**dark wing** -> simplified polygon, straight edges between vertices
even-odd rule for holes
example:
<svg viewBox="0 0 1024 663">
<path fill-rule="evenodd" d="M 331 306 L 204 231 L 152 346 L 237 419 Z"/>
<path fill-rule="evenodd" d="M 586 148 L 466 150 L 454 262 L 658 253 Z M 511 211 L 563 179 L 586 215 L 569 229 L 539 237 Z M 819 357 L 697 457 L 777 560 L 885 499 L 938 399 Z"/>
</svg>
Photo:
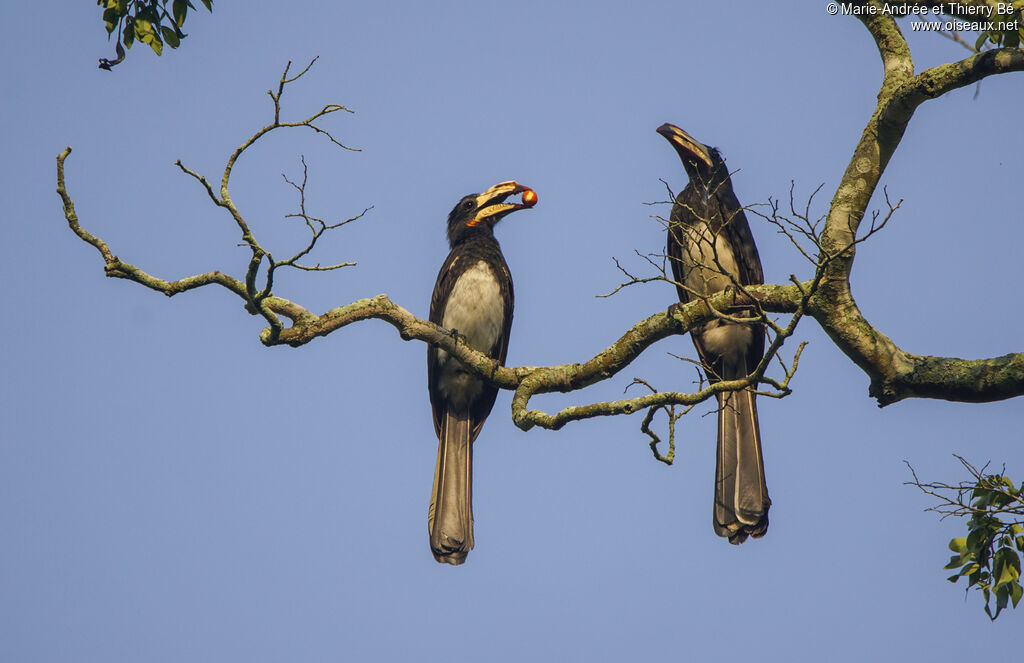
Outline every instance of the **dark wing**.
<svg viewBox="0 0 1024 663">
<path fill-rule="evenodd" d="M 740 272 L 738 280 L 742 285 L 763 284 L 764 280 L 762 268 L 758 252 L 745 214 L 731 186 L 722 186 L 719 191 L 717 196 L 722 217 L 733 248 Z"/>
<path fill-rule="evenodd" d="M 443 318 L 447 301 L 453 287 L 462 270 L 456 271 L 456 267 L 465 268 L 457 264 L 460 258 L 453 250 L 447 257 L 440 270 L 432 293 L 429 316 L 429 321 L 440 326 Z M 436 435 L 441 435 L 441 422 L 445 415 L 444 399 L 440 394 L 437 383 L 438 357 L 438 348 L 429 345 L 427 354 L 428 388 Z"/>
<path fill-rule="evenodd" d="M 667 241 L 666 252 L 668 256 L 677 290 L 679 301 L 684 304 L 689 302 L 690 294 L 682 285 L 685 281 L 685 274 L 683 258 L 685 235 L 684 226 L 686 215 L 693 215 L 685 206 L 684 195 L 680 193 L 671 211 L 669 228 L 667 234 Z"/>
<path fill-rule="evenodd" d="M 724 230 L 728 235 L 739 270 L 738 281 L 744 285 L 764 284 L 763 271 L 757 248 L 745 214 L 731 186 L 722 187 L 719 196 L 720 209 L 725 225 Z M 747 371 L 753 371 L 764 355 L 765 334 L 763 325 L 753 325 L 754 338 L 746 350 Z"/>
</svg>

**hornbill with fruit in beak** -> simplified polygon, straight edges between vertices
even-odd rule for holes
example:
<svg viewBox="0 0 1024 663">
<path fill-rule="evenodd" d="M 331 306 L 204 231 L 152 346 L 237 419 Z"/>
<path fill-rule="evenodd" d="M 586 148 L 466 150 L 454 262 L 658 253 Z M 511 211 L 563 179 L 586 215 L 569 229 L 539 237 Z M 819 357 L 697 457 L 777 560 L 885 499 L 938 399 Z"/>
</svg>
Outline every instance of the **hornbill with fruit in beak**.
<svg viewBox="0 0 1024 663">
<path fill-rule="evenodd" d="M 514 307 L 513 281 L 492 228 L 512 211 L 534 206 L 538 198 L 532 190 L 512 180 L 494 185 L 482 193 L 464 196 L 448 215 L 447 228 L 450 253 L 440 269 L 431 299 L 429 320 L 450 331 L 458 340 L 504 364 L 506 357 Z M 456 565 L 463 563 L 474 544 L 472 509 L 472 446 L 493 406 L 498 389 L 467 372 L 466 367 L 443 350 L 430 345 L 427 352 L 428 386 L 435 430 L 439 443 L 428 521 L 431 549 L 436 561 Z M 522 193 L 522 204 L 505 202 L 508 197 Z"/>
<path fill-rule="evenodd" d="M 689 183 L 676 199 L 671 212 L 666 248 L 681 304 L 731 287 L 763 283 L 762 265 L 745 214 L 733 190 L 730 175 L 719 152 L 699 142 L 673 124 L 664 124 L 656 130 L 673 145 L 689 177 Z M 770 501 L 766 487 L 754 385 L 741 391 L 718 393 L 718 426 L 713 518 L 715 532 L 737 545 L 749 536 L 760 537 L 767 532 Z M 691 336 L 710 384 L 744 378 L 756 368 L 764 354 L 765 331 L 762 324 L 732 322 L 717 317 L 691 330 Z M 755 314 L 749 309 L 736 308 L 723 312 L 733 319 L 751 318 Z"/>
</svg>

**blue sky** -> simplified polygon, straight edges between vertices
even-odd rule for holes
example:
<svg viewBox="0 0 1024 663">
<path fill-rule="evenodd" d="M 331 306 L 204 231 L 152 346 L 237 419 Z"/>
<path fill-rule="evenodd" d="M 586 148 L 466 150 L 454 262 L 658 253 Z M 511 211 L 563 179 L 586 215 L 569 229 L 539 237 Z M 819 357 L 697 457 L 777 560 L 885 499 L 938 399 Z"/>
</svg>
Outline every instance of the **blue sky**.
<svg viewBox="0 0 1024 663">
<path fill-rule="evenodd" d="M 636 416 L 574 423 L 559 432 L 517 430 L 509 418 L 510 394 L 502 393 L 475 449 L 476 548 L 462 568 L 435 564 L 427 546 L 426 514 L 436 449 L 427 397 L 423 344 L 403 342 L 382 322 L 364 322 L 298 349 L 262 347 L 259 323 L 227 292 L 208 288 L 168 300 L 135 284 L 105 279 L 98 254 L 68 232 L 55 191 L 55 155 L 72 144 L 66 177 L 81 220 L 123 259 L 166 279 L 216 269 L 240 275 L 247 259 L 232 222 L 173 161 L 217 179 L 228 153 L 272 117 L 268 96 L 287 61 L 321 60 L 284 98 L 284 117 L 299 118 L 332 101 L 357 111 L 324 123 L 361 153 L 342 152 L 311 132 L 283 131 L 259 144 L 236 168 L 231 194 L 261 239 L 280 254 L 303 244 L 302 230 L 283 218 L 298 203 L 280 173 L 298 178 L 303 154 L 310 168 L 309 209 L 337 220 L 374 205 L 367 217 L 322 242 L 317 260 L 360 264 L 331 274 L 281 274 L 275 292 L 317 311 L 381 293 L 424 317 L 437 269 L 445 257 L 444 218 L 459 197 L 513 177 L 539 192 L 537 208 L 508 217 L 497 233 L 516 282 L 517 308 L 508 364 L 535 365 L 586 360 L 635 322 L 673 302 L 672 287 L 658 283 L 597 300 L 621 281 L 611 257 L 641 269 L 632 251 L 661 251 L 664 235 L 645 202 L 665 200 L 663 177 L 677 190 L 686 182 L 675 154 L 654 129 L 668 120 L 722 150 L 746 205 L 825 185 L 816 210 L 822 213 L 874 104 L 882 66 L 862 24 L 813 4 L 601 3 L 447 3 L 442 6 L 307 2 L 285 11 L 279 3 L 221 4 L 190 16 L 182 48 L 158 58 L 138 45 L 112 73 L 97 70 L 96 60 L 111 55 L 94 2 L 79 2 L 5 38 L 2 154 L 5 310 L 0 464 L 0 660 L 16 661 L 522 660 L 921 660 L 1018 653 L 1019 613 L 989 624 L 976 597 L 944 581 L 945 544 L 962 526 L 921 511 L 930 501 L 909 486 L 905 458 L 926 478 L 959 478 L 953 452 L 1024 475 L 1020 400 L 978 405 L 913 400 L 879 410 L 867 395 L 868 379 L 807 320 L 798 335 L 809 342 L 791 397 L 759 406 L 773 516 L 768 537 L 733 548 L 711 532 L 715 418 L 696 411 L 682 422 L 675 466 L 653 461 Z M 1024 231 L 1019 203 L 1023 76 L 1011 74 L 922 105 L 882 181 L 904 205 L 884 232 L 860 248 L 853 290 L 868 319 L 909 352 L 974 357 L 1020 352 L 1024 321 L 1016 301 Z M 581 393 L 537 398 L 544 408 L 616 397 L 635 375 L 665 389 L 689 389 L 695 376 L 666 353 L 693 353 L 689 338 L 664 340 L 616 379 Z M 765 223 L 752 222 L 768 281 L 808 277 L 809 265 Z M 967 55 L 951 41 L 908 31 L 918 69 Z M 5 25 L 27 25 L 8 3 L 0 11 Z"/>
</svg>

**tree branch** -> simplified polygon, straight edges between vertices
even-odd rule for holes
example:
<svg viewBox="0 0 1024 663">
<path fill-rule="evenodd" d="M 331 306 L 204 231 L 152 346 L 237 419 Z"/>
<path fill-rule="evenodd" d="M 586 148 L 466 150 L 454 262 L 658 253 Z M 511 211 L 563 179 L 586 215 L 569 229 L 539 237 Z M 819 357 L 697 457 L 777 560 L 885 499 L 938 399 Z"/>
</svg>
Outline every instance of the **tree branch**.
<svg viewBox="0 0 1024 663">
<path fill-rule="evenodd" d="M 656 410 L 664 407 L 670 418 L 670 456 L 676 406 L 690 407 L 725 391 L 755 389 L 759 382 L 775 390 L 757 392 L 774 397 L 786 396 L 804 346 L 799 347 L 789 368 L 779 357 L 785 375 L 779 380 L 764 373 L 804 314 L 813 316 L 842 350 L 873 378 L 871 392 L 883 404 L 912 396 L 971 401 L 995 400 L 1024 393 L 1024 354 L 976 360 L 918 356 L 905 352 L 864 320 L 850 292 L 849 277 L 857 244 L 881 229 L 900 205 L 886 199 L 889 209 L 880 223 L 875 212 L 868 232 L 857 235 L 867 205 L 916 105 L 989 75 L 1024 69 L 1024 56 L 1019 49 L 994 50 L 914 75 L 910 53 L 895 22 L 885 16 L 860 17 L 875 40 L 886 71 L 876 109 L 865 129 L 823 222 L 810 220 L 810 199 L 803 213 L 797 213 L 790 193 L 791 217 L 782 217 L 774 201 L 770 218 L 800 249 L 796 236 L 811 240 L 813 250 L 799 249 L 816 266 L 813 278 L 805 282 L 791 276 L 792 284 L 747 286 L 738 283 L 712 296 L 700 295 L 684 306 L 676 305 L 643 319 L 600 352 L 581 363 L 541 367 L 507 368 L 465 344 L 458 336 L 405 310 L 381 293 L 316 315 L 297 303 L 272 294 L 274 271 L 285 266 L 308 271 L 323 271 L 351 264 L 303 265 L 297 261 L 308 255 L 324 232 L 362 217 L 369 210 L 334 224 L 308 214 L 305 205 L 306 167 L 304 159 L 302 184 L 285 180 L 299 192 L 299 212 L 288 216 L 302 219 L 312 235 L 308 244 L 289 259 L 275 260 L 259 243 L 231 199 L 228 186 L 234 164 L 247 149 L 268 132 L 283 127 L 308 127 L 349 149 L 313 123 L 328 114 L 348 108 L 331 103 L 301 122 L 281 122 L 281 100 L 286 86 L 304 75 L 316 60 L 290 79 L 288 63 L 275 91 L 268 92 L 274 104 L 274 121 L 256 132 L 229 156 L 218 193 L 205 177 L 176 161 L 177 166 L 201 185 L 213 203 L 229 212 L 251 254 L 242 280 L 216 270 L 167 282 L 117 258 L 103 240 L 82 229 L 65 185 L 64 165 L 71 148 L 58 155 L 58 189 L 71 230 L 101 253 L 107 276 L 131 280 L 169 296 L 216 283 L 241 297 L 248 312 L 261 316 L 269 323 L 259 336 L 264 345 L 297 347 L 358 321 L 377 318 L 393 325 L 403 340 L 419 340 L 444 350 L 462 362 L 473 375 L 514 393 L 512 411 L 514 423 L 525 431 L 534 426 L 556 429 L 578 419 L 648 411 L 642 429 L 650 436 L 649 426 Z M 616 375 L 655 342 L 672 335 L 679 335 L 714 318 L 766 325 L 772 338 L 763 359 L 749 376 L 706 386 L 694 393 L 666 391 L 612 401 L 569 406 L 552 414 L 528 407 L 534 394 L 576 391 Z M 785 327 L 768 317 L 768 313 L 794 314 Z M 256 283 L 265 258 L 268 264 L 262 288 Z M 755 313 L 747 318 L 729 313 L 746 309 Z M 618 265 L 633 282 L 645 281 L 634 276 Z M 652 256 L 639 254 L 657 269 Z M 660 279 L 668 280 L 662 264 Z"/>
<path fill-rule="evenodd" d="M 910 397 L 928 397 L 955 400 L 990 401 L 1024 394 L 1024 355 L 1016 354 L 997 358 L 973 360 L 922 356 L 904 351 L 867 321 L 854 300 L 849 280 L 856 249 L 856 235 L 872 195 L 916 108 L 923 102 L 995 74 L 1024 70 L 1024 50 L 1017 48 L 993 49 L 958 62 L 934 67 L 914 76 L 909 48 L 891 15 L 875 14 L 858 16 L 875 40 L 885 71 L 875 110 L 863 132 L 831 204 L 821 239 L 820 264 L 826 264 L 820 289 L 810 303 L 809 311 L 839 348 L 869 375 L 872 383 L 869 392 L 882 406 Z"/>
<path fill-rule="evenodd" d="M 552 415 L 526 407 L 534 394 L 577 390 L 614 376 L 654 343 L 669 336 L 684 334 L 695 326 L 716 317 L 717 311 L 739 306 L 756 306 L 763 310 L 780 313 L 798 313 L 812 288 L 811 282 L 787 286 L 767 285 L 747 287 L 744 294 L 730 289 L 683 306 L 674 305 L 641 321 L 599 354 L 582 363 L 545 367 L 506 368 L 485 354 L 474 350 L 450 331 L 419 318 L 384 295 L 362 299 L 317 315 L 289 300 L 269 294 L 260 298 L 259 305 L 276 320 L 279 314 L 293 322 L 287 329 L 279 323 L 263 330 L 259 337 L 266 346 L 282 345 L 299 346 L 351 324 L 368 319 L 380 319 L 392 325 L 403 340 L 419 340 L 441 348 L 464 364 L 473 374 L 505 389 L 515 390 L 512 420 L 525 431 L 536 425 L 557 430 L 567 422 L 590 417 L 633 413 L 650 407 L 697 404 L 722 391 L 749 388 L 760 379 L 785 393 L 797 363 L 781 382 L 764 378 L 765 360 L 754 373 L 744 379 L 720 382 L 692 394 L 677 392 L 659 392 L 636 398 L 571 407 Z M 210 284 L 222 285 L 243 299 L 251 313 L 251 285 L 214 271 L 171 282 L 154 277 L 114 256 L 106 243 L 81 228 L 65 185 L 64 164 L 70 147 L 58 157 L 58 192 L 62 198 L 68 224 L 81 238 L 96 247 L 104 258 L 107 276 L 128 279 L 169 295 Z M 785 336 L 778 336 L 768 353 L 780 347 Z M 796 315 L 789 328 L 795 327 Z"/>
</svg>

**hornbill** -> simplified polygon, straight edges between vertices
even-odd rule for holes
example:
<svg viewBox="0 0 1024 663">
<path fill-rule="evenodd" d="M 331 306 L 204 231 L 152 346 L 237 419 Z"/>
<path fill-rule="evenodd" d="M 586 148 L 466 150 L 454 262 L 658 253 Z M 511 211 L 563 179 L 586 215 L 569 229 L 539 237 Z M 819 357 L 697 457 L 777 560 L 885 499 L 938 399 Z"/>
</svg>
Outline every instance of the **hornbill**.
<svg viewBox="0 0 1024 663">
<path fill-rule="evenodd" d="M 671 212 L 666 248 L 681 304 L 737 285 L 763 284 L 762 266 L 748 222 L 733 190 L 730 175 L 719 152 L 699 142 L 673 124 L 664 124 L 656 130 L 674 146 L 690 179 L 687 187 L 677 196 Z M 718 393 L 718 433 L 713 518 L 715 532 L 737 545 L 749 536 L 762 537 L 767 531 L 770 500 L 767 494 L 754 386 L 742 391 Z M 731 322 L 717 317 L 691 330 L 691 335 L 709 383 L 743 378 L 756 368 L 764 353 L 765 332 L 762 324 Z M 753 317 L 751 310 L 733 309 L 724 313 L 733 319 Z"/>
<path fill-rule="evenodd" d="M 464 196 L 448 215 L 447 230 L 450 251 L 439 272 L 431 299 L 429 320 L 450 331 L 457 339 L 503 363 L 506 357 L 514 307 L 513 281 L 492 228 L 512 211 L 531 207 L 538 199 L 533 191 L 512 180 L 493 185 L 483 193 Z M 494 404 L 497 389 L 469 373 L 464 366 L 443 350 L 430 346 L 427 353 L 429 395 L 432 407 L 434 427 L 439 443 L 428 521 L 431 549 L 436 561 L 456 565 L 463 563 L 474 544 L 472 510 L 472 446 Z M 521 193 L 524 204 L 504 202 L 508 197 Z"/>
</svg>

